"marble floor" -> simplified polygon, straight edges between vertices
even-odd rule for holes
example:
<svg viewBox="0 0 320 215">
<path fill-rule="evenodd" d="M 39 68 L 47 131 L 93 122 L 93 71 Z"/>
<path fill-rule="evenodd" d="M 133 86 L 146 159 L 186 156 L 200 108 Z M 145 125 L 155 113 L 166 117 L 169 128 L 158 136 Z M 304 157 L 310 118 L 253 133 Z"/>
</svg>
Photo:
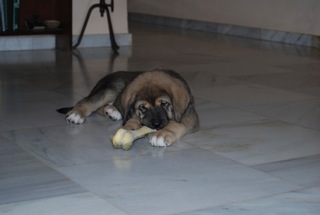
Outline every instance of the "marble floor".
<svg viewBox="0 0 320 215">
<path fill-rule="evenodd" d="M 0 214 L 7 215 L 59 215 L 63 214 L 74 215 L 100 214 L 119 215 L 205 215 L 213 214 L 226 215 L 296 215 L 320 215 L 320 59 L 317 51 L 308 48 L 197 32 L 134 24 L 129 27 L 133 37 L 133 47 L 121 47 L 119 55 L 113 56 L 110 48 L 89 48 L 76 50 L 73 54 L 54 50 L 0 52 Z M 112 149 L 110 138 L 122 123 L 114 122 L 94 114 L 82 125 L 67 124 L 63 116 L 54 111 L 58 108 L 70 106 L 88 93 L 93 85 L 104 75 L 119 70 L 146 70 L 161 66 L 172 68 L 181 74 L 189 83 L 194 95 L 201 123 L 201 131 L 186 136 L 171 147 L 157 148 L 150 146 L 147 139 L 138 140 L 130 151 Z"/>
</svg>

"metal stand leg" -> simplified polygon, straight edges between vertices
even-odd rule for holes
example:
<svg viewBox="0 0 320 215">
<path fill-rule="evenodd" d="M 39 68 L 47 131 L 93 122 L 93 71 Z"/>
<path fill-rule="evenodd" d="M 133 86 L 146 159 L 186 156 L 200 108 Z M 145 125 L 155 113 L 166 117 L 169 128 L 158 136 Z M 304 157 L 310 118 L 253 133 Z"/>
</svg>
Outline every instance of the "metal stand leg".
<svg viewBox="0 0 320 215">
<path fill-rule="evenodd" d="M 119 47 L 116 42 L 114 35 L 111 19 L 110 13 L 107 7 L 106 10 L 107 18 L 109 30 L 109 35 L 113 51 L 116 52 L 118 52 L 116 51 L 120 48 Z"/>
<path fill-rule="evenodd" d="M 113 0 L 111 0 L 110 4 L 106 4 L 105 1 L 106 0 L 100 0 L 100 2 L 99 4 L 95 4 L 90 7 L 88 11 L 83 25 L 77 42 L 73 45 L 73 49 L 76 49 L 80 44 L 82 39 L 88 22 L 93 9 L 98 8 L 100 8 L 101 17 L 103 17 L 104 12 L 106 11 L 108 24 L 109 30 L 110 40 L 112 47 L 113 50 L 116 54 L 119 47 L 115 40 L 112 24 L 109 9 L 110 6 L 113 13 L 114 3 L 113 5 Z"/>
</svg>

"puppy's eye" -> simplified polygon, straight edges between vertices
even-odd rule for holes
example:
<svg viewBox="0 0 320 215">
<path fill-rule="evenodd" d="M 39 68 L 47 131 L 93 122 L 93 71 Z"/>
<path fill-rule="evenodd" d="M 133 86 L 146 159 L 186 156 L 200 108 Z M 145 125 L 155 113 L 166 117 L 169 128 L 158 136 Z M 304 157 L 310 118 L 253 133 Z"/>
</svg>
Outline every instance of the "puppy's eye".
<svg viewBox="0 0 320 215">
<path fill-rule="evenodd" d="M 140 104 L 139 109 L 142 113 L 145 113 L 147 110 L 147 108 L 142 105 L 141 106 Z"/>
<path fill-rule="evenodd" d="M 164 107 L 168 107 L 169 106 L 169 102 L 165 101 L 166 100 L 161 100 L 161 106 Z"/>
</svg>

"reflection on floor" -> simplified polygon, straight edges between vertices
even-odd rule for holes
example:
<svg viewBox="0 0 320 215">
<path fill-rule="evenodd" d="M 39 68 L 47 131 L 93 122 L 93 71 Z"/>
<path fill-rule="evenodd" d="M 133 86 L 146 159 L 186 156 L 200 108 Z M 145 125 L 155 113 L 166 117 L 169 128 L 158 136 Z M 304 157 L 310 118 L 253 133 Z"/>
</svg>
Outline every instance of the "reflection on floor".
<svg viewBox="0 0 320 215">
<path fill-rule="evenodd" d="M 79 49 L 72 55 L 68 53 L 48 50 L 42 51 L 0 52 L 0 214 L 77 214 L 147 215 L 168 214 L 190 215 L 225 214 L 247 215 L 252 214 L 309 214 L 319 215 L 320 209 L 320 58 L 308 48 L 193 32 L 150 26 L 132 25 L 131 30 L 134 39 L 132 47 L 121 47 L 119 56 L 113 56 L 110 48 Z M 94 114 L 82 125 L 71 125 L 66 123 L 63 116 L 55 112 L 58 107 L 71 106 L 79 99 L 87 94 L 91 88 L 103 75 L 118 70 L 148 70 L 157 67 L 167 67 L 176 70 L 189 82 L 196 100 L 196 106 L 201 122 L 201 131 L 188 135 L 169 148 L 156 148 L 149 145 L 147 139 L 138 140 L 130 151 L 114 150 L 111 145 L 110 138 L 122 122 L 114 122 Z"/>
</svg>

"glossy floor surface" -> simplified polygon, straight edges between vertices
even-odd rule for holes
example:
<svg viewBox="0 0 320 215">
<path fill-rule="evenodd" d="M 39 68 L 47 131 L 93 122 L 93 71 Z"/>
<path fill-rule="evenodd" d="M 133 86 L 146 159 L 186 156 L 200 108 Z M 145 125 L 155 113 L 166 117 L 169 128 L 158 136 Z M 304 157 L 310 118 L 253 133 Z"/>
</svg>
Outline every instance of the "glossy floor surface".
<svg viewBox="0 0 320 215">
<path fill-rule="evenodd" d="M 288 215 L 320 215 L 320 57 L 308 48 L 272 43 L 150 26 L 132 25 L 131 30 L 133 37 L 133 47 L 121 47 L 119 56 L 112 56 L 112 51 L 108 48 L 79 49 L 72 54 L 50 50 L 42 51 L 0 52 L 0 214 L 20 215 L 51 214 L 85 215 L 90 214 L 131 215 L 206 215 L 210 214 L 263 215 L 277 214 Z M 180 73 L 189 83 L 194 95 L 201 123 L 201 131 L 186 136 L 171 147 L 159 148 L 150 146 L 147 139 L 138 140 L 130 151 L 112 149 L 110 138 L 122 123 L 114 122 L 94 114 L 82 125 L 67 124 L 63 116 L 54 111 L 58 108 L 70 106 L 87 94 L 95 83 L 104 75 L 119 70 L 148 70 L 155 67 L 169 67 Z"/>
</svg>

